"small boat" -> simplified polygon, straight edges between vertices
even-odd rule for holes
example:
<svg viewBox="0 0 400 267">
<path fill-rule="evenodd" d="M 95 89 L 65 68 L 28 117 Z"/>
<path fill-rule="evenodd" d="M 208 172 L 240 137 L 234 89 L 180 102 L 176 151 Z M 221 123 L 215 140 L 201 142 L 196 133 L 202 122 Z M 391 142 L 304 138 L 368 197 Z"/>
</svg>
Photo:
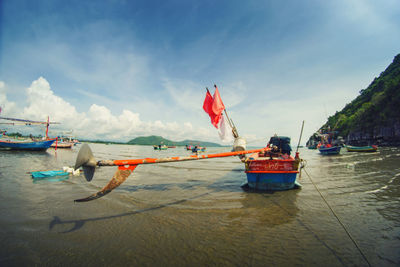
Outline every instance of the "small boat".
<svg viewBox="0 0 400 267">
<path fill-rule="evenodd" d="M 56 141 L 55 137 L 54 139 L 51 139 L 40 141 L 25 140 L 21 141 L 15 140 L 0 140 L 0 148 L 10 150 L 17 150 L 38 151 L 45 151 Z"/>
<path fill-rule="evenodd" d="M 153 145 L 154 150 L 166 150 L 169 148 L 165 145 Z"/>
<path fill-rule="evenodd" d="M 190 150 L 194 153 L 200 152 L 204 152 L 206 149 L 206 147 L 194 146 L 196 147 L 194 147 Z"/>
<path fill-rule="evenodd" d="M 72 148 L 74 145 L 74 143 L 70 140 L 58 137 L 58 140 L 51 145 L 52 148 L 67 148 L 65 149 Z"/>
<path fill-rule="evenodd" d="M 347 145 L 346 148 L 348 152 L 376 152 L 378 148 L 376 145 L 368 146 L 353 146 Z"/>
<path fill-rule="evenodd" d="M 329 132 L 320 135 L 320 137 L 321 141 L 318 143 L 317 148 L 322 155 L 338 155 L 340 152 L 341 148 L 339 140 L 336 137 L 337 132 L 333 132 L 329 131 Z"/>
<path fill-rule="evenodd" d="M 247 186 L 252 189 L 260 190 L 277 191 L 292 189 L 299 185 L 296 181 L 296 177 L 298 173 L 300 160 L 298 151 L 295 158 L 290 155 L 290 138 L 288 137 L 276 136 L 271 139 L 269 144 L 273 144 L 273 146 L 264 152 L 260 152 L 252 154 L 245 161 L 245 171 L 247 178 Z"/>
<path fill-rule="evenodd" d="M 73 144 L 74 145 L 73 143 L 61 141 L 62 142 L 54 142 L 51 146 L 51 147 L 56 148 L 72 148 Z"/>
<path fill-rule="evenodd" d="M 319 152 L 324 155 L 336 155 L 340 153 L 341 147 L 342 146 L 332 146 L 328 144 L 329 145 L 319 145 L 318 148 Z"/>
</svg>

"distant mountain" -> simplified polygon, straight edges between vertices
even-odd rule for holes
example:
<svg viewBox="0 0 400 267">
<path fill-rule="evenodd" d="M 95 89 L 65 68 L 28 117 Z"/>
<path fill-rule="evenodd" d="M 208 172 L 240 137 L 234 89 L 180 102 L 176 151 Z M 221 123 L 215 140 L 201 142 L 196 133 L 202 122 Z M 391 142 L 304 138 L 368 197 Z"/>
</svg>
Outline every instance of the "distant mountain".
<svg viewBox="0 0 400 267">
<path fill-rule="evenodd" d="M 202 141 L 194 140 L 174 141 L 169 140 L 164 138 L 160 136 L 156 136 L 152 135 L 153 136 L 139 137 L 135 138 L 127 142 L 128 144 L 143 145 L 160 145 L 158 144 L 170 145 L 183 146 L 193 144 L 191 145 L 196 145 L 208 147 L 221 147 L 221 145 L 216 143 Z"/>
<path fill-rule="evenodd" d="M 360 95 L 334 115 L 329 117 L 327 122 L 320 129 L 325 130 L 329 128 L 338 132 L 345 140 L 347 144 L 360 145 L 369 144 L 367 143 L 382 145 L 400 145 L 400 54 L 395 57 L 393 61 L 379 77 L 374 79 L 370 85 L 365 89 L 360 91 Z"/>
</svg>

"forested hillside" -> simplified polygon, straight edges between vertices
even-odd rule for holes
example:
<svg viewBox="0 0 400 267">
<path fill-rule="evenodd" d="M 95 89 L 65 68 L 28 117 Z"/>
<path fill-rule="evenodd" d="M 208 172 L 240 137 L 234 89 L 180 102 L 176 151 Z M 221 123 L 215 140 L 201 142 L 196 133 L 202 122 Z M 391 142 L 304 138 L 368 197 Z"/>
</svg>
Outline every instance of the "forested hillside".
<svg viewBox="0 0 400 267">
<path fill-rule="evenodd" d="M 400 145 L 400 54 L 395 57 L 393 61 L 379 77 L 375 78 L 369 86 L 365 89 L 360 91 L 360 95 L 333 116 L 329 117 L 327 123 L 320 128 L 325 129 L 329 127 L 339 133 L 345 139 L 347 143 L 357 145 L 357 144 L 374 143 L 382 145 Z"/>
</svg>

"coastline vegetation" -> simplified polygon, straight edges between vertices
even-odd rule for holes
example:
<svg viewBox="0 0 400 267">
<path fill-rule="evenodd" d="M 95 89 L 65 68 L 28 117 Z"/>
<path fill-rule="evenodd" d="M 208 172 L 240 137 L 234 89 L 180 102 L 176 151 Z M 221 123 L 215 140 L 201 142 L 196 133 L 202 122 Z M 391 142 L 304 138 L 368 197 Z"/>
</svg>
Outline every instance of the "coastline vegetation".
<svg viewBox="0 0 400 267">
<path fill-rule="evenodd" d="M 375 78 L 369 86 L 365 89 L 361 90 L 359 96 L 349 103 L 340 111 L 329 117 L 327 121 L 320 129 L 325 130 L 330 129 L 338 132 L 341 136 L 346 137 L 354 133 L 358 133 L 367 134 L 373 137 L 380 128 L 387 127 L 393 127 L 394 124 L 399 123 L 400 117 L 400 54 L 398 54 L 390 65 L 381 73 L 379 77 Z"/>
</svg>

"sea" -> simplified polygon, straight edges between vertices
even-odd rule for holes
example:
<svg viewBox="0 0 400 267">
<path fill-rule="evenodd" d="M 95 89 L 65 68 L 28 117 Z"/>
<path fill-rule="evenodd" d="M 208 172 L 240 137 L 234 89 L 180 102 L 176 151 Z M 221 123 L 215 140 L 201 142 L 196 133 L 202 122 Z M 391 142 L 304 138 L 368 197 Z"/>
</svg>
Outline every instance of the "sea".
<svg viewBox="0 0 400 267">
<path fill-rule="evenodd" d="M 169 163 L 139 165 L 124 183 L 107 195 L 94 201 L 78 203 L 73 200 L 86 197 L 100 190 L 106 185 L 116 171 L 116 167 L 97 167 L 92 182 L 87 182 L 83 175 L 38 180 L 31 177 L 32 171 L 57 170 L 73 166 L 81 144 L 70 149 L 49 149 L 45 152 L 0 151 L 0 266 L 400 266 L 400 147 L 382 147 L 375 153 L 352 153 L 342 149 L 341 155 L 321 156 L 316 149 L 299 148 L 300 155 L 306 164 L 297 179 L 302 188 L 277 192 L 256 192 L 240 187 L 246 180 L 243 163 L 236 157 L 221 158 Z M 130 159 L 152 157 L 188 156 L 191 152 L 180 147 L 159 151 L 150 146 L 89 144 L 97 160 Z M 223 152 L 228 148 L 207 148 L 205 154 Z"/>
</svg>

